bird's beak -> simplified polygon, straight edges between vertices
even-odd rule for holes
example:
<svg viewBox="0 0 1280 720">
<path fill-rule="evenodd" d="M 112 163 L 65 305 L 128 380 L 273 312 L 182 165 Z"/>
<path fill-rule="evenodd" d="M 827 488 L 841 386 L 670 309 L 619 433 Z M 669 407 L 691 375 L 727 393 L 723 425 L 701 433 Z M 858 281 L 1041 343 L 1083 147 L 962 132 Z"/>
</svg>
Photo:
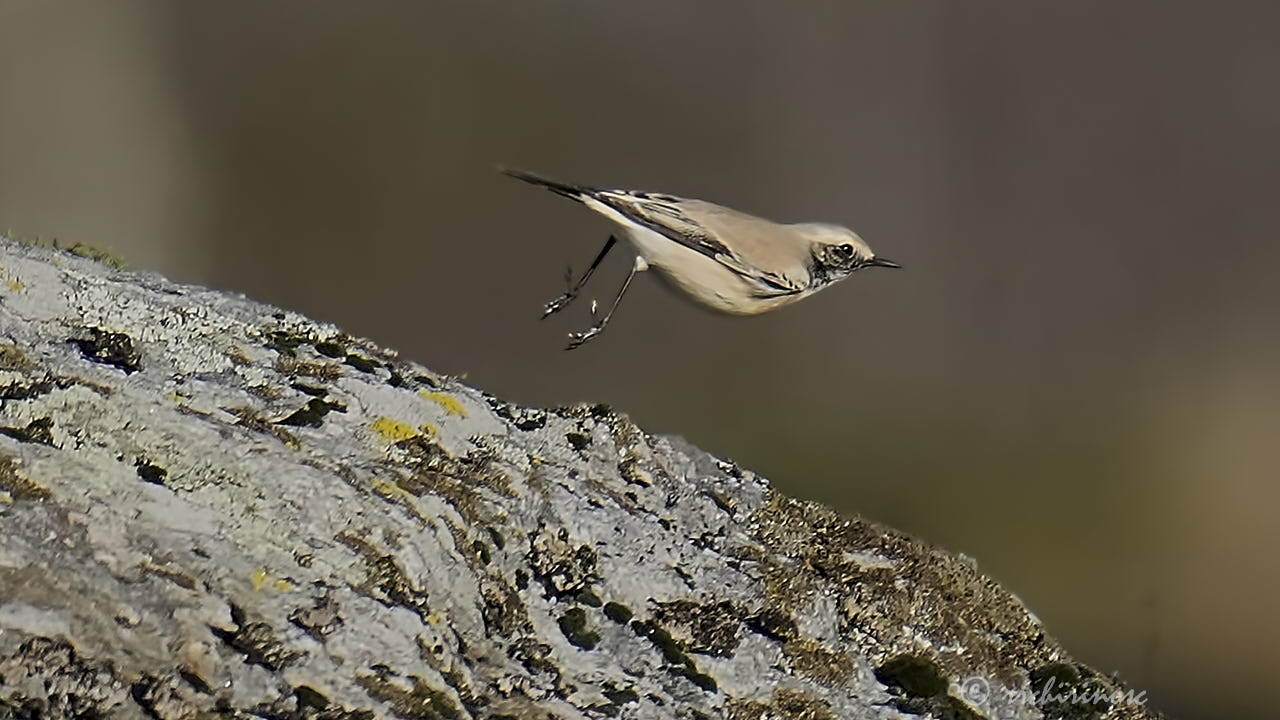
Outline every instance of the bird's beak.
<svg viewBox="0 0 1280 720">
<path fill-rule="evenodd" d="M 902 266 L 887 259 L 878 257 L 874 257 L 864 263 L 864 267 L 866 266 L 890 268 L 900 269 Z"/>
</svg>

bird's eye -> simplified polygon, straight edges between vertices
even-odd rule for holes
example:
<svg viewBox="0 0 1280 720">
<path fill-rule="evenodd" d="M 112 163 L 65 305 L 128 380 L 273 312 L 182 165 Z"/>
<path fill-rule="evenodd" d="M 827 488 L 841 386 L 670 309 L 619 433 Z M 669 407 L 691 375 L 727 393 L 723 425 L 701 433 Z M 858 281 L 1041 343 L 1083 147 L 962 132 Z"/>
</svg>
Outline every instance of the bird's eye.
<svg viewBox="0 0 1280 720">
<path fill-rule="evenodd" d="M 835 249 L 839 256 L 845 259 L 851 258 L 855 252 L 855 248 L 850 244 L 846 243 L 837 246 Z"/>
</svg>

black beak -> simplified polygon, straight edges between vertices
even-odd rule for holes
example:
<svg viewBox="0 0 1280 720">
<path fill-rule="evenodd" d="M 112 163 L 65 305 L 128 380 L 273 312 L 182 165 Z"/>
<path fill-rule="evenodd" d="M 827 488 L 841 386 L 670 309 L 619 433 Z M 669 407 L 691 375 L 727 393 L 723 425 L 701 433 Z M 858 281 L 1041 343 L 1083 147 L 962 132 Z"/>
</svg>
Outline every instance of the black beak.
<svg viewBox="0 0 1280 720">
<path fill-rule="evenodd" d="M 887 259 L 878 257 L 874 257 L 862 264 L 865 267 L 879 267 L 900 269 L 902 266 Z"/>
</svg>

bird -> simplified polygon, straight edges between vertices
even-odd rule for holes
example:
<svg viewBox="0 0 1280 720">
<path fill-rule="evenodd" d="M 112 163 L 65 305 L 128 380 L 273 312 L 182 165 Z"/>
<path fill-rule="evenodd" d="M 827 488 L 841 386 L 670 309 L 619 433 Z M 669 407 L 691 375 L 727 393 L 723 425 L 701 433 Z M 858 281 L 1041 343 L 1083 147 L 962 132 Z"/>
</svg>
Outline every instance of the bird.
<svg viewBox="0 0 1280 720">
<path fill-rule="evenodd" d="M 585 272 L 575 282 L 571 268 L 566 275 L 567 291 L 544 305 L 542 318 L 563 310 L 576 298 L 605 257 L 618 243 L 618 234 L 627 240 L 636 255 L 629 273 L 606 313 L 601 315 L 595 299 L 590 306 L 594 324 L 585 331 L 570 333 L 567 350 L 575 349 L 604 332 L 637 273 L 655 268 L 668 282 L 697 303 L 724 314 L 746 316 L 761 314 L 799 301 L 850 276 L 853 272 L 867 267 L 902 268 L 897 263 L 875 255 L 865 241 L 848 227 L 824 222 L 778 223 L 707 201 L 654 192 L 599 188 L 561 182 L 528 171 L 499 166 L 499 172 L 581 203 L 612 221 L 620 231 L 611 235 Z"/>
</svg>

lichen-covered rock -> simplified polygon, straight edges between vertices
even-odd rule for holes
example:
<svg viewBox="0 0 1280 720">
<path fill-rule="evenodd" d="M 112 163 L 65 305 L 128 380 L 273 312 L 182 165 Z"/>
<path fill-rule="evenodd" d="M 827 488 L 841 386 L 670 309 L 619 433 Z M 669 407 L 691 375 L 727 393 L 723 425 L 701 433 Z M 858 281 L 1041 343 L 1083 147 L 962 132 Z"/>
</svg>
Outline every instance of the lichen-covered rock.
<svg viewBox="0 0 1280 720">
<path fill-rule="evenodd" d="M 886 528 L 780 495 L 755 474 L 669 438 L 650 436 L 609 407 L 581 406 L 544 411 L 513 406 L 323 324 L 238 297 L 121 271 L 81 258 L 4 241 L 0 243 L 0 664 L 0 717 L 545 718 L 1037 718 L 1047 714 L 1086 718 L 1153 717 L 1136 696 L 1067 656 L 1019 601 L 965 562 Z"/>
</svg>

